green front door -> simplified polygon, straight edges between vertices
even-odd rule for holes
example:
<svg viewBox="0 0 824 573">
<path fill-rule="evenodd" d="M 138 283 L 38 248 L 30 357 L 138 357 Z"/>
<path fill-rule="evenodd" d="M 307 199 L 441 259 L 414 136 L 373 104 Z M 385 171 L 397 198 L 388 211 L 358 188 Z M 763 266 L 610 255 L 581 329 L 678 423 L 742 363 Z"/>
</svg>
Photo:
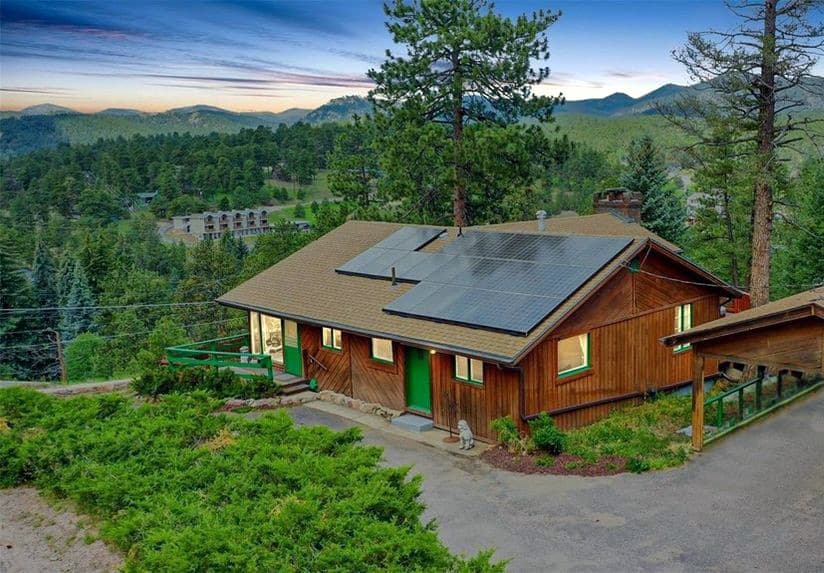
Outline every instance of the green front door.
<svg viewBox="0 0 824 573">
<path fill-rule="evenodd" d="M 418 348 L 405 347 L 406 359 L 406 389 L 407 405 L 409 409 L 428 414 L 431 414 L 431 398 L 429 352 Z"/>
<path fill-rule="evenodd" d="M 300 345 L 300 340 L 298 324 L 293 321 L 283 319 L 284 337 L 284 370 L 288 373 L 298 376 L 302 376 L 302 361 Z"/>
</svg>

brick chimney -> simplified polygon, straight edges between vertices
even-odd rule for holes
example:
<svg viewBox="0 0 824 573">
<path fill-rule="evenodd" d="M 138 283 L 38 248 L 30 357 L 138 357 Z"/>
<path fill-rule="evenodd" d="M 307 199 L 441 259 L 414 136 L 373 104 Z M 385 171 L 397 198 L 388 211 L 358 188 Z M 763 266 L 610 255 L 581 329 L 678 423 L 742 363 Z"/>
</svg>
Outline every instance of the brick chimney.
<svg viewBox="0 0 824 573">
<path fill-rule="evenodd" d="M 632 192 L 624 188 L 610 188 L 595 194 L 593 200 L 594 213 L 609 213 L 620 216 L 630 221 L 637 223 L 641 223 L 641 216 L 642 194 L 637 192 Z"/>
</svg>

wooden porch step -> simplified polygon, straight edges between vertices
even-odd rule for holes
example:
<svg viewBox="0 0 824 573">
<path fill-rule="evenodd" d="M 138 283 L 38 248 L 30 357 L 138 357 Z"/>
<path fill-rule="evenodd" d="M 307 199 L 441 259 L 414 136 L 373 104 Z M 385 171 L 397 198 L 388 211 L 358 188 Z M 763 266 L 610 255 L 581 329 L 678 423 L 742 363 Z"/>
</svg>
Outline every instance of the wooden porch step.
<svg viewBox="0 0 824 573">
<path fill-rule="evenodd" d="M 280 386 L 282 395 L 292 395 L 309 389 L 308 382 L 306 378 L 299 377 L 288 373 L 279 373 L 275 375 L 275 382 Z"/>
</svg>

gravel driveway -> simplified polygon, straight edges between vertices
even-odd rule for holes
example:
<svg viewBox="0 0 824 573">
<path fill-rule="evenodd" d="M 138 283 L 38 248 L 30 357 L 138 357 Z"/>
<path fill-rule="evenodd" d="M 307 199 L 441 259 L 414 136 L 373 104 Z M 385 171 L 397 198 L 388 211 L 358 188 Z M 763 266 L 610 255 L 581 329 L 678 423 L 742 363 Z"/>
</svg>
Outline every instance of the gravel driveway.
<svg viewBox="0 0 824 573">
<path fill-rule="evenodd" d="M 388 464 L 414 466 L 413 472 L 424 474 L 423 497 L 428 509 L 425 517 L 438 519 L 441 537 L 453 551 L 473 553 L 485 547 L 497 547 L 497 557 L 511 559 L 510 571 L 711 571 L 824 572 L 824 391 L 816 393 L 712 445 L 685 466 L 669 471 L 598 478 L 522 475 L 494 469 L 479 460 L 457 456 L 378 430 L 364 428 L 365 442 L 383 446 Z M 297 423 L 349 427 L 353 422 L 302 406 L 292 410 Z"/>
</svg>

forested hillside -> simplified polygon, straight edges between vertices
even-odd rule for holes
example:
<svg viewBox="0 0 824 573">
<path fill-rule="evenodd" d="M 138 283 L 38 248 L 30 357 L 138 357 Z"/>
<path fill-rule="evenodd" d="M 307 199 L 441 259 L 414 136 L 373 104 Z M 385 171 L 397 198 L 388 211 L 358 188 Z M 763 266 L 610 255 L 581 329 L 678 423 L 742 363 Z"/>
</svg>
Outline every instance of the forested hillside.
<svg viewBox="0 0 824 573">
<path fill-rule="evenodd" d="M 134 135 L 37 151 L 2 161 L 0 219 L 0 378 L 55 379 L 60 375 L 59 350 L 63 350 L 69 378 L 76 380 L 133 373 L 158 360 L 165 345 L 233 332 L 242 327 L 242 314 L 212 304 L 214 298 L 350 217 L 443 224 L 451 224 L 450 170 L 440 127 L 410 129 L 382 119 L 364 118 L 354 122 L 304 123 L 243 129 L 235 133 Z M 734 155 L 698 155 L 688 151 L 689 139 L 659 116 L 599 117 L 560 113 L 549 123 L 516 124 L 491 134 L 472 124 L 466 128 L 473 148 L 472 178 L 467 180 L 467 213 L 471 225 L 532 218 L 539 208 L 554 214 L 564 210 L 590 213 L 593 193 L 619 184 L 643 193 L 658 207 L 645 213 L 647 226 L 684 246 L 689 256 L 726 279 L 746 287 L 751 227 L 752 172 L 748 163 Z M 824 220 L 821 216 L 824 161 L 803 146 L 782 168 L 777 187 L 782 206 L 777 218 L 773 291 L 779 295 L 806 289 L 824 278 Z M 157 223 L 174 214 L 279 203 L 308 187 L 323 186 L 340 200 L 300 206 L 316 222 L 314 233 L 299 233 L 284 225 L 257 240 L 254 250 L 239 240 L 206 241 L 191 247 L 161 241 Z M 52 119 L 84 125 L 84 116 L 36 116 L 14 119 L 49 138 Z M 115 110 L 94 117 L 112 127 L 140 116 L 129 110 Z M 211 117 L 218 112 L 200 107 L 175 111 L 185 117 Z M 686 196 L 696 191 L 702 197 L 689 214 L 692 226 L 686 227 Z M 138 206 L 137 193 L 158 191 L 148 210 Z"/>
<path fill-rule="evenodd" d="M 211 300 L 243 279 L 257 273 L 315 237 L 285 224 L 257 240 L 253 253 L 244 242 L 227 237 L 218 242 L 205 241 L 192 248 L 163 242 L 157 232 L 157 216 L 212 207 L 245 207 L 279 200 L 286 190 L 270 184 L 273 176 L 280 180 L 311 181 L 317 169 L 325 166 L 326 156 L 341 128 L 333 124 L 317 127 L 299 123 L 289 128 L 245 130 L 237 134 L 139 136 L 51 150 L 43 150 L 3 163 L 0 204 L 0 378 L 55 379 L 60 375 L 59 349 L 64 348 L 69 379 L 80 380 L 134 372 L 160 359 L 163 347 L 178 341 L 214 336 L 239 329 L 241 313 L 217 307 Z M 347 213 L 345 205 L 326 203 L 311 206 L 317 234 L 341 224 Z M 136 192 L 159 191 L 151 210 L 133 208 Z"/>
</svg>

